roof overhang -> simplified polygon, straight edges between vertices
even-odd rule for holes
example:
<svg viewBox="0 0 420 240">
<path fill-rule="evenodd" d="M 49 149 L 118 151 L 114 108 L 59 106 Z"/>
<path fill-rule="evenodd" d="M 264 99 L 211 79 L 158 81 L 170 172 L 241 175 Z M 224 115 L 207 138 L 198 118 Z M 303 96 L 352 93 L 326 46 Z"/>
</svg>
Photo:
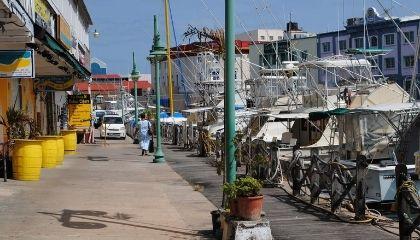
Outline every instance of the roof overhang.
<svg viewBox="0 0 420 240">
<path fill-rule="evenodd" d="M 39 26 L 35 25 L 35 35 L 38 40 L 45 46 L 61 58 L 71 67 L 73 71 L 69 69 L 67 70 L 67 74 L 76 75 L 78 79 L 85 79 L 85 80 L 89 79 L 91 75 L 90 71 L 83 66 L 75 57 L 62 46 L 47 32 Z"/>
<path fill-rule="evenodd" d="M 17 0 L 0 0 L 0 22 L 4 23 L 4 29 L 1 29 L 0 34 L 0 42 L 4 44 L 5 43 L 30 43 L 34 41 L 34 27 L 33 22 L 30 16 L 22 6 Z"/>
</svg>

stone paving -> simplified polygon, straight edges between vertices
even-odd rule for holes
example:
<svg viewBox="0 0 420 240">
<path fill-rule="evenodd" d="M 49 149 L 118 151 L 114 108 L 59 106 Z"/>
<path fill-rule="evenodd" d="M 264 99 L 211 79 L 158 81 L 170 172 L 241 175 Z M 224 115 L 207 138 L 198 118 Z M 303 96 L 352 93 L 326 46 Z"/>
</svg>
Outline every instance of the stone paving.
<svg viewBox="0 0 420 240">
<path fill-rule="evenodd" d="M 67 155 L 64 164 L 54 169 L 42 169 L 42 180 L 35 182 L 24 182 L 11 180 L 6 183 L 0 182 L 0 239 L 45 240 L 66 239 L 127 239 L 210 239 L 211 222 L 210 211 L 215 209 L 214 205 L 184 180 L 166 164 L 153 164 L 151 156 L 140 157 L 137 146 L 128 141 L 110 140 L 106 145 L 102 143 L 94 145 L 80 145 L 76 155 Z"/>
</svg>

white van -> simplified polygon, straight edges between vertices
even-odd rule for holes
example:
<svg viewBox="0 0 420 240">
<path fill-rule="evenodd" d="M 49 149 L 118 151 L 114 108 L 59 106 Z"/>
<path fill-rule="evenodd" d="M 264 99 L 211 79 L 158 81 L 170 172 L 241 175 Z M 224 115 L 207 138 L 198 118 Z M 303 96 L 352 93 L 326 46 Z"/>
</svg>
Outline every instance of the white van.
<svg viewBox="0 0 420 240">
<path fill-rule="evenodd" d="M 124 126 L 122 117 L 121 117 L 117 115 L 104 115 L 102 119 L 102 123 L 100 127 L 99 126 L 100 136 L 102 138 L 115 138 L 126 139 L 126 131 L 125 126 Z"/>
</svg>

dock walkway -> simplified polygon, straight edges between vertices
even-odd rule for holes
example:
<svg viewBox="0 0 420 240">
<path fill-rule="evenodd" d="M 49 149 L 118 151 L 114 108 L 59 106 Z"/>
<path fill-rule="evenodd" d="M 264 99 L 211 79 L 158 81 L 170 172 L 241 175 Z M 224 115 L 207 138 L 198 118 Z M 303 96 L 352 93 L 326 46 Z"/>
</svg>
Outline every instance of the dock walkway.
<svg viewBox="0 0 420 240">
<path fill-rule="evenodd" d="M 263 190 L 265 199 L 264 206 L 264 210 L 271 224 L 272 232 L 275 239 L 329 240 L 342 239 L 382 239 L 398 239 L 397 237 L 381 230 L 371 225 L 364 225 L 344 223 L 337 220 L 333 219 L 326 214 L 317 211 L 307 205 L 296 201 L 279 188 L 272 188 Z M 206 158 L 195 157 L 193 152 L 190 152 L 179 149 L 175 146 L 164 145 L 165 157 L 171 167 L 186 180 L 192 185 L 200 189 L 203 195 L 216 206 L 220 206 L 222 199 L 221 185 L 222 183 L 222 177 L 217 175 L 215 168 L 209 165 Z"/>
</svg>

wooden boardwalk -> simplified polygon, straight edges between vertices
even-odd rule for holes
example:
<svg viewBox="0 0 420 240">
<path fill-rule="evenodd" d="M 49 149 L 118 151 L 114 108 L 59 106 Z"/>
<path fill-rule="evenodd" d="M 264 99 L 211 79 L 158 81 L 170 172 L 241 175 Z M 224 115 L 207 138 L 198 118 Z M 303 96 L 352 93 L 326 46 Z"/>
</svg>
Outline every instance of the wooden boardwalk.
<svg viewBox="0 0 420 240">
<path fill-rule="evenodd" d="M 371 225 L 350 224 L 341 222 L 331 218 L 326 214 L 315 210 L 302 203 L 295 201 L 279 188 L 270 188 L 263 191 L 265 200 L 264 205 L 264 210 L 271 224 L 272 232 L 275 239 L 329 240 L 342 239 L 350 240 L 357 239 L 362 240 L 373 239 L 377 240 L 392 239 L 398 239 L 398 237 L 387 233 Z M 206 158 L 195 157 L 193 152 L 184 151 L 172 146 L 164 145 L 165 157 L 170 166 L 187 181 L 192 185 L 198 185 L 203 186 L 202 193 L 208 199 L 217 207 L 221 205 L 222 199 L 221 184 L 222 186 L 222 177 L 217 175 L 216 169 L 208 164 Z"/>
</svg>

